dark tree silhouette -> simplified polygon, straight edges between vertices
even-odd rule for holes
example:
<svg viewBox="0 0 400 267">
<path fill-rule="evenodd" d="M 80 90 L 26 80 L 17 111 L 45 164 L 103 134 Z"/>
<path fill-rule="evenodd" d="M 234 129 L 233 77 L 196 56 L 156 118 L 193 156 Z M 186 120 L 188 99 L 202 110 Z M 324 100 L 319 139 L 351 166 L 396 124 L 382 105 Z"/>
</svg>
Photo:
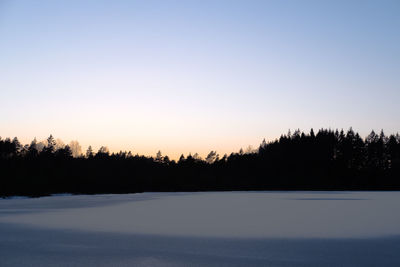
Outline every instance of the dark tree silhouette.
<svg viewBox="0 0 400 267">
<path fill-rule="evenodd" d="M 258 150 L 248 149 L 219 157 L 216 151 L 211 151 L 203 161 L 197 153 L 186 156 L 182 154 L 177 162 L 158 152 L 155 158 L 137 155 L 133 156 L 131 152 L 122 151 L 110 154 L 108 148 L 104 146 L 94 153 L 92 147 L 88 147 L 85 157 L 80 154 L 73 157 L 70 146 L 58 146 L 51 134 L 42 150 L 39 142 L 35 139 L 28 145 L 22 145 L 17 138 L 0 139 L 0 196 L 21 195 L 37 196 L 65 192 L 78 194 L 109 193 L 128 193 L 148 191 L 193 191 L 216 190 L 400 190 L 400 138 L 399 134 L 386 136 L 382 130 L 379 135 L 372 131 L 364 140 L 351 127 L 347 132 L 340 130 L 321 129 L 316 132 L 312 129 L 306 134 L 298 129 L 270 142 L 262 141 Z"/>
<path fill-rule="evenodd" d="M 86 158 L 92 158 L 94 156 L 92 147 L 90 146 L 89 146 L 86 152 Z"/>
</svg>

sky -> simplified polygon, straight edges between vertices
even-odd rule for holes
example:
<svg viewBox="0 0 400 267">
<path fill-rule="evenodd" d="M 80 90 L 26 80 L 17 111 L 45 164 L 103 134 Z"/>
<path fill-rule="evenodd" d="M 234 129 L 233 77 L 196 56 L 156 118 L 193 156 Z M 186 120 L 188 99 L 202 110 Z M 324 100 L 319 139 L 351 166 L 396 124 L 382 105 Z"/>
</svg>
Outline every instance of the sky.
<svg viewBox="0 0 400 267">
<path fill-rule="evenodd" d="M 364 137 L 372 130 L 393 133 L 400 132 L 400 1 L 292 1 L 288 0 L 276 1 L 190 1 L 88 1 L 38 1 L 0 0 L 0 134 L 1 138 L 17 136 L 22 143 L 28 143 L 35 137 L 40 141 L 51 134 L 67 143 L 78 139 L 84 150 L 91 144 L 96 150 L 102 145 L 108 146 L 111 151 L 130 150 L 135 154 L 154 155 L 159 150 L 173 158 L 197 152 L 203 157 L 211 150 L 216 150 L 222 155 L 251 145 L 257 148 L 263 139 L 273 140 L 290 129 L 300 129 L 308 132 L 310 128 L 355 129 Z"/>
</svg>

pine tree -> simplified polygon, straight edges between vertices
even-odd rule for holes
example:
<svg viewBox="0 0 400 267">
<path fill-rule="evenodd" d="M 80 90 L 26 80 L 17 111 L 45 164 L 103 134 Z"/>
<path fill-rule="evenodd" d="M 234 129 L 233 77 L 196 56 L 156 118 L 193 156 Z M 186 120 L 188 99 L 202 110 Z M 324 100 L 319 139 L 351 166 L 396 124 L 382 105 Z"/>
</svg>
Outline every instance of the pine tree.
<svg viewBox="0 0 400 267">
<path fill-rule="evenodd" d="M 86 158 L 92 158 L 93 156 L 93 150 L 91 146 L 89 146 L 86 152 Z"/>
<path fill-rule="evenodd" d="M 47 139 L 47 144 L 45 148 L 44 147 L 44 152 L 47 154 L 51 154 L 55 152 L 56 142 L 53 136 L 51 134 Z"/>
</svg>

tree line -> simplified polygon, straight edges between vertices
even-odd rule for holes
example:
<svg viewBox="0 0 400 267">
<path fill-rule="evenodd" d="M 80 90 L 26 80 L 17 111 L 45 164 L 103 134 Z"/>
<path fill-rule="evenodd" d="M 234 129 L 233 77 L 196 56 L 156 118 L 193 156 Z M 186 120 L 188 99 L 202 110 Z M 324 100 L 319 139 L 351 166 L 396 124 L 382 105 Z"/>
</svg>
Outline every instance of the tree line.
<svg viewBox="0 0 400 267">
<path fill-rule="evenodd" d="M 298 130 L 282 135 L 279 139 L 269 142 L 263 140 L 258 148 L 220 156 L 216 151 L 212 151 L 203 159 L 197 154 L 182 155 L 177 161 L 170 159 L 159 151 L 155 157 L 134 155 L 130 152 L 122 151 L 115 153 L 110 153 L 107 147 L 101 147 L 96 153 L 90 145 L 85 154 L 80 153 L 80 146 L 76 141 L 66 145 L 56 141 L 52 135 L 44 142 L 37 142 L 35 138 L 30 144 L 22 145 L 17 138 L 0 139 L 0 196 L 24 195 L 37 196 L 59 193 L 87 194 L 108 193 L 129 193 L 151 191 L 201 191 L 242 190 L 400 190 L 400 134 L 386 136 L 383 131 L 378 134 L 373 131 L 365 138 L 361 138 L 351 127 L 347 132 L 322 128 L 315 134 L 312 128 L 308 134 Z"/>
</svg>

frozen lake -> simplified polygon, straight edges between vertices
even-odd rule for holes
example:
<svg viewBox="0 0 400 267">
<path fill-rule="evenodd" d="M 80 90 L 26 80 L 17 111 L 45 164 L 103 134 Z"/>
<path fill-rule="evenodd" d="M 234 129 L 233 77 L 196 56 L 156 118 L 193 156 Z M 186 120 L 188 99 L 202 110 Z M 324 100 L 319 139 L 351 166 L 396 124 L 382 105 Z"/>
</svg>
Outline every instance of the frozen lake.
<svg viewBox="0 0 400 267">
<path fill-rule="evenodd" d="M 0 266 L 203 266 L 400 266 L 400 192 L 202 192 L 198 193 L 150 193 L 121 195 L 69 196 L 56 196 L 31 199 L 0 199 Z"/>
</svg>

